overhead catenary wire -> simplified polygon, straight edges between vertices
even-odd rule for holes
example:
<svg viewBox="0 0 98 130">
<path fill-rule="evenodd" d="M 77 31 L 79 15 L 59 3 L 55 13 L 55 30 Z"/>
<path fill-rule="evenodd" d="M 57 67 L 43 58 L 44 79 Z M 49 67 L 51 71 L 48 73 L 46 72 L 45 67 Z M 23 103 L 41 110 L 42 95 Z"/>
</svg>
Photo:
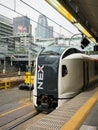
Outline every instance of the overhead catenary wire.
<svg viewBox="0 0 98 130">
<path fill-rule="evenodd" d="M 0 5 L 10 10 L 11 11 L 12 11 L 22 16 L 26 17 L 26 16 L 21 13 L 20 13 L 14 9 L 10 8 L 9 7 L 5 5 L 0 3 Z M 49 30 L 52 30 L 47 27 L 43 25 L 38 22 L 37 22 L 34 20 L 30 18 L 29 19 L 35 23 L 36 23 L 45 28 Z M 59 35 L 59 33 L 55 31 L 52 32 L 54 32 Z M 28 18 L 29 17 L 27 17 L 27 18 Z"/>
<path fill-rule="evenodd" d="M 73 33 L 66 28 L 56 22 L 42 13 L 27 3 L 22 0 L 19 0 L 26 5 L 40 14 L 46 16 L 48 20 L 52 21 L 54 23 L 60 27 L 61 27 L 68 32 L 72 34 L 75 34 Z"/>
</svg>

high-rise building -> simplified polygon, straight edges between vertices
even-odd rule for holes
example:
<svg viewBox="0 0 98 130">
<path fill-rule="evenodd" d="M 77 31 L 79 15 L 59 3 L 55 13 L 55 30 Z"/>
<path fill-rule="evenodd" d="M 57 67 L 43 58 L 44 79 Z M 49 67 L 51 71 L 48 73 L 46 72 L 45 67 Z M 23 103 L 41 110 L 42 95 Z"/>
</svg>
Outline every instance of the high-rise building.
<svg viewBox="0 0 98 130">
<path fill-rule="evenodd" d="M 12 19 L 8 19 L 10 18 L 4 16 L 0 14 L 0 52 L 3 53 L 8 53 L 6 54 L 11 53 L 15 50 L 15 45 L 14 41 L 12 37 L 13 35 L 13 23 Z"/>
<path fill-rule="evenodd" d="M 17 52 L 23 52 L 23 54 L 25 50 L 26 52 L 30 42 L 30 36 L 32 36 L 32 27 L 30 23 L 30 19 L 26 16 L 21 16 L 23 17 L 17 17 L 13 19 L 14 34 L 15 36 L 19 36 L 20 37 L 20 41 L 18 43 L 16 40 L 15 45 L 15 47 Z"/>
<path fill-rule="evenodd" d="M 24 33 L 31 33 L 30 30 L 30 20 L 27 16 L 24 16 L 20 17 L 15 17 L 13 20 L 14 31 L 14 35 Z"/>
<path fill-rule="evenodd" d="M 48 26 L 49 30 L 48 29 L 48 34 L 49 38 L 53 38 L 53 26 Z"/>
<path fill-rule="evenodd" d="M 47 17 L 44 15 L 40 15 L 38 19 L 37 27 L 35 29 L 35 37 L 38 38 L 53 38 L 53 27 L 49 26 L 48 25 Z"/>
</svg>

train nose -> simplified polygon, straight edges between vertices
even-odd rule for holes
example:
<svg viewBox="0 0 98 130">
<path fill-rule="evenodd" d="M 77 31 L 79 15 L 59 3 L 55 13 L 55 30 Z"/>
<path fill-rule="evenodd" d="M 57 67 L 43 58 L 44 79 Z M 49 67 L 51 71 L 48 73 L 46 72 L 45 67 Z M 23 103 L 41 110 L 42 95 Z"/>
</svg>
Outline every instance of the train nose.
<svg viewBox="0 0 98 130">
<path fill-rule="evenodd" d="M 48 96 L 43 95 L 41 101 L 41 105 L 43 109 L 48 109 L 49 107 L 49 103 Z"/>
<path fill-rule="evenodd" d="M 51 111 L 57 107 L 57 99 L 55 99 L 52 97 L 48 95 L 49 96 L 45 95 L 41 95 L 38 99 L 38 105 L 40 109 L 41 110 L 49 112 L 50 110 Z M 48 111 L 48 110 L 49 110 L 49 111 Z"/>
<path fill-rule="evenodd" d="M 41 102 L 42 106 L 44 107 L 48 107 L 49 105 L 49 100 L 48 96 L 44 95 L 42 95 Z"/>
</svg>

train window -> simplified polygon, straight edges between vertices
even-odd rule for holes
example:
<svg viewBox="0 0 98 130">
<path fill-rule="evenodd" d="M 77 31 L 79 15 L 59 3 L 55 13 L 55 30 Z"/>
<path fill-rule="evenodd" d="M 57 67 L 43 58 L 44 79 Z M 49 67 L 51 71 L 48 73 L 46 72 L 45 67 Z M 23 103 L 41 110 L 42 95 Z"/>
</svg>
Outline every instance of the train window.
<svg viewBox="0 0 98 130">
<path fill-rule="evenodd" d="M 62 77 L 66 76 L 68 73 L 66 65 L 62 65 Z"/>
<path fill-rule="evenodd" d="M 76 53 L 81 53 L 81 51 L 75 48 L 71 48 L 69 49 L 63 54 L 62 59 L 66 57 L 71 54 Z"/>
<path fill-rule="evenodd" d="M 41 53 L 42 55 L 45 54 L 50 54 L 61 55 L 63 51 L 67 49 L 67 46 L 58 46 L 54 45 L 56 46 L 49 46 L 44 49 Z"/>
</svg>

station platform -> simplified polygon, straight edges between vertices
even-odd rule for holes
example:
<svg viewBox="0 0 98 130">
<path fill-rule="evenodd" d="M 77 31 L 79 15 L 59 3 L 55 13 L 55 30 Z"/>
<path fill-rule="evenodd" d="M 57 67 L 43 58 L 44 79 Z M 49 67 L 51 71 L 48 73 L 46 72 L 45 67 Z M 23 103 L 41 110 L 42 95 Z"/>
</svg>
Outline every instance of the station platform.
<svg viewBox="0 0 98 130">
<path fill-rule="evenodd" d="M 98 130 L 98 102 L 91 111 L 84 122 L 83 123 L 80 129 L 81 130 Z"/>
<path fill-rule="evenodd" d="M 27 130 L 98 130 L 98 87 L 87 90 L 81 93 L 75 97 L 71 99 L 69 100 L 71 101 L 66 102 L 60 107 L 55 110 L 40 120 L 35 124 L 29 127 Z"/>
</svg>

